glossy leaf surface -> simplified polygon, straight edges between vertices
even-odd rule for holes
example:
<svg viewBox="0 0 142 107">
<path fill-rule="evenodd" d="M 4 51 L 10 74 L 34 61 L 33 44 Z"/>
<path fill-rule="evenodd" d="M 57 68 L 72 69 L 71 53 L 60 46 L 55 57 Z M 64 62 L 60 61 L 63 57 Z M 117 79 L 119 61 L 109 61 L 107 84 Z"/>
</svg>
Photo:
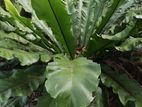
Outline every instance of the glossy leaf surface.
<svg viewBox="0 0 142 107">
<path fill-rule="evenodd" d="M 56 98 L 57 103 L 58 107 L 85 107 L 93 100 L 92 93 L 92 92 L 97 90 L 97 88 L 99 80 L 98 78 L 101 72 L 100 65 L 89 60 L 83 57 L 78 58 L 72 61 L 71 61 L 66 57 L 61 56 L 57 56 L 54 58 L 54 62 L 50 63 L 49 64 L 47 67 L 47 80 L 45 84 L 47 90 L 53 98 Z"/>
</svg>

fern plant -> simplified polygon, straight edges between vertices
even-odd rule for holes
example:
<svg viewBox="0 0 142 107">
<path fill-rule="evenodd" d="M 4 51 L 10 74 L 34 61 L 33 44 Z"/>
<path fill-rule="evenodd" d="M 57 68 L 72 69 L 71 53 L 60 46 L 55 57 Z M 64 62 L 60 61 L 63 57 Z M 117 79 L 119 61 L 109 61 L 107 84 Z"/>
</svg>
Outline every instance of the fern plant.
<svg viewBox="0 0 142 107">
<path fill-rule="evenodd" d="M 140 84 L 131 74 L 129 70 L 128 71 L 118 64 L 113 59 L 117 57 L 115 54 L 129 52 L 141 48 L 142 38 L 142 28 L 141 26 L 142 22 L 141 7 L 142 1 L 138 0 L 63 0 L 4 0 L 5 8 L 1 5 L 0 10 L 0 55 L 2 64 L 0 66 L 1 71 L 0 74 L 0 101 L 1 107 L 22 107 L 26 106 L 29 100 L 27 96 L 31 97 L 35 91 L 39 91 L 41 95 L 38 100 L 36 107 L 109 107 L 110 105 L 108 101 L 110 96 L 108 93 L 116 97 L 118 103 L 118 107 L 125 107 L 129 106 L 136 107 L 142 107 L 142 88 Z M 139 72 L 139 70 L 135 72 Z"/>
</svg>

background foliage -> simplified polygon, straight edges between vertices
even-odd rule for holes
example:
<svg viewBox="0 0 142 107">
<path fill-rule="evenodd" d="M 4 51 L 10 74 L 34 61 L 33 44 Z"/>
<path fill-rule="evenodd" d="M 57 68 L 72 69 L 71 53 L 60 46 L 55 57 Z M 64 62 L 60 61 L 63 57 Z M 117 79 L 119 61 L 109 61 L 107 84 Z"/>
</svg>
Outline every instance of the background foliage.
<svg viewBox="0 0 142 107">
<path fill-rule="evenodd" d="M 142 107 L 142 64 L 141 59 L 142 53 L 141 49 L 142 37 L 142 1 L 140 0 L 5 0 L 0 2 L 0 77 L 0 106 L 3 107 L 68 107 Z"/>
</svg>

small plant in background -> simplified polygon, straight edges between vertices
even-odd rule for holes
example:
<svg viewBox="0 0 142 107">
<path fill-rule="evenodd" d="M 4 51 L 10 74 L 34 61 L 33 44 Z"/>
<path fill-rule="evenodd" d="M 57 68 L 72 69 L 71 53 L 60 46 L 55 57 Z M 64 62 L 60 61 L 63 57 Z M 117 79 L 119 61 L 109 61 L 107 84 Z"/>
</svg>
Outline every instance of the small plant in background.
<svg viewBox="0 0 142 107">
<path fill-rule="evenodd" d="M 0 106 L 3 107 L 75 107 L 142 107 L 142 83 L 141 79 L 142 75 L 141 57 L 142 29 L 142 7 L 142 0 L 11 0 L 4 0 L 4 5 L 0 7 L 0 55 L 1 59 L 0 66 Z"/>
</svg>

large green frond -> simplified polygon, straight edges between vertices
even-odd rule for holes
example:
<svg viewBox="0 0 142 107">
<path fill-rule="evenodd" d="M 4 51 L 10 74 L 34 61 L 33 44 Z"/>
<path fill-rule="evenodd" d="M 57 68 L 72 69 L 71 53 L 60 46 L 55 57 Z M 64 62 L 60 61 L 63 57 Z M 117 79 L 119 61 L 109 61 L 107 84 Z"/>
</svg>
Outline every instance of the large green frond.
<svg viewBox="0 0 142 107">
<path fill-rule="evenodd" d="M 21 37 L 20 37 L 17 35 L 13 33 L 11 33 L 9 34 L 2 31 L 0 31 L 0 57 L 5 58 L 5 59 L 10 60 L 14 58 L 16 58 L 20 61 L 22 66 L 29 65 L 30 65 L 39 61 L 40 60 L 44 62 L 48 62 L 51 58 L 50 53 L 46 50 L 31 43 L 27 41 Z"/>
<path fill-rule="evenodd" d="M 39 65 L 34 65 L 25 69 L 17 69 L 13 70 L 12 76 L 11 74 L 9 77 L 5 78 L 0 77 L 0 102 L 2 102 L 9 99 L 9 98 L 13 96 L 13 97 L 18 96 L 26 96 L 30 95 L 33 91 L 37 89 L 39 85 L 40 84 L 45 81 L 43 80 L 45 79 L 43 75 L 44 69 L 45 71 L 45 66 Z"/>
<path fill-rule="evenodd" d="M 94 98 L 92 95 L 92 92 L 96 91 L 98 86 L 99 80 L 98 78 L 101 72 L 100 65 L 84 58 L 83 57 L 75 59 L 76 60 L 71 61 L 66 57 L 61 56 L 57 56 L 54 58 L 54 62 L 50 63 L 49 64 L 47 67 L 47 80 L 45 84 L 47 91 L 48 92 L 49 92 L 52 97 L 56 99 L 57 105 L 59 107 L 85 107 L 89 105 L 90 103 Z"/>
<path fill-rule="evenodd" d="M 110 69 L 105 68 L 103 71 L 102 76 L 101 74 L 101 79 L 104 84 L 108 87 L 112 87 L 114 93 L 118 94 L 119 98 L 123 105 L 126 105 L 128 101 L 134 101 L 136 103 L 136 107 L 141 107 L 142 105 L 141 98 L 142 100 L 142 88 L 140 84 L 131 78 L 127 76 L 127 75 L 123 73 L 121 74 L 116 71 L 113 71 Z"/>
<path fill-rule="evenodd" d="M 65 6 L 64 5 L 66 4 L 63 4 L 62 0 L 55 1 L 51 0 L 41 0 L 39 1 L 35 0 L 31 0 L 32 6 L 35 11 L 36 15 L 37 13 L 38 18 L 43 20 L 46 21 L 46 22 L 52 30 L 55 35 L 56 38 L 60 43 L 68 54 L 73 58 L 75 53 L 75 43 L 74 38 L 71 31 L 71 22 L 70 17 L 66 10 Z"/>
</svg>

